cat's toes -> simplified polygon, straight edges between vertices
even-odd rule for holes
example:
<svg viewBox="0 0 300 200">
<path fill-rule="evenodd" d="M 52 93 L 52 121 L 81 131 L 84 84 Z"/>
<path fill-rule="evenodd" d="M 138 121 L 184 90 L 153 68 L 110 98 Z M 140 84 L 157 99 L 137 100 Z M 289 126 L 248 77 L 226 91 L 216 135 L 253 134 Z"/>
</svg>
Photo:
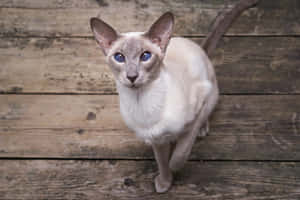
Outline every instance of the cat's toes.
<svg viewBox="0 0 300 200">
<path fill-rule="evenodd" d="M 202 138 L 208 135 L 209 129 L 209 122 L 207 121 L 200 129 L 198 135 L 199 138 Z"/>
<path fill-rule="evenodd" d="M 165 179 L 163 179 L 160 175 L 156 176 L 154 181 L 155 183 L 155 188 L 157 193 L 163 193 L 167 192 L 170 188 L 172 184 L 173 178 L 172 173 L 169 178 Z"/>
</svg>

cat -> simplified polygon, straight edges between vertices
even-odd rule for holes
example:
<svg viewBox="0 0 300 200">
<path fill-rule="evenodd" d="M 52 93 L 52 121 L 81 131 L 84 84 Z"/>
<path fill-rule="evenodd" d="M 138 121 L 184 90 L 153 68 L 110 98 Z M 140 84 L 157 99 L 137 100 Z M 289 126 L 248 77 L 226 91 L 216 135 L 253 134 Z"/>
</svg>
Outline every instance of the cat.
<svg viewBox="0 0 300 200">
<path fill-rule="evenodd" d="M 90 18 L 90 25 L 95 38 L 106 57 L 107 62 L 115 78 L 120 101 L 120 111 L 123 118 L 128 127 L 135 132 L 137 136 L 152 146 L 158 166 L 159 173 L 154 180 L 156 192 L 161 193 L 168 191 L 172 184 L 173 178 L 173 173 L 181 169 L 188 158 L 197 135 L 205 136 L 209 129 L 208 119 L 217 104 L 219 96 L 219 91 L 215 72 L 212 63 L 208 57 L 215 49 L 219 40 L 238 16 L 245 10 L 256 5 L 260 0 L 240 0 L 229 10 L 224 9 L 216 18 L 211 31 L 203 41 L 201 47 L 192 41 L 181 37 L 171 37 L 174 25 L 174 15 L 168 11 L 155 21 L 147 32 L 132 32 L 119 34 L 109 25 L 100 19 L 96 18 Z"/>
<path fill-rule="evenodd" d="M 120 112 L 127 126 L 141 139 L 152 146 L 160 174 L 155 179 L 155 188 L 158 193 L 166 192 L 171 187 L 173 179 L 173 173 L 181 169 L 188 158 L 195 140 L 199 134 L 205 135 L 208 127 L 207 121 L 218 101 L 219 91 L 214 68 L 209 58 L 199 45 L 188 39 L 180 37 L 171 37 L 174 25 L 174 17 L 172 13 L 168 12 L 157 19 L 147 32 L 132 32 L 119 34 L 109 25 L 100 19 L 94 17 L 90 21 L 91 28 L 95 38 L 102 50 L 115 79 L 120 101 Z M 171 152 L 171 144 L 176 145 Z"/>
</svg>

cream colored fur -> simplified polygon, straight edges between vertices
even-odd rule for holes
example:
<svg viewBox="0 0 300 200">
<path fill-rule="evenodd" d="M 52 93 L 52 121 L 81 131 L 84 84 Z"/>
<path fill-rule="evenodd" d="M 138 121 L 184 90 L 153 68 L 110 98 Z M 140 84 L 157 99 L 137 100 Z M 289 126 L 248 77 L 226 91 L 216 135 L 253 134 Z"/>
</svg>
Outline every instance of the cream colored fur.
<svg viewBox="0 0 300 200">
<path fill-rule="evenodd" d="M 161 144 L 172 141 L 175 141 L 179 134 L 186 132 L 185 127 L 194 120 L 201 107 L 206 96 L 213 90 L 217 90 L 216 82 L 212 74 L 214 74 L 212 65 L 203 50 L 196 44 L 188 39 L 176 37 L 171 39 L 162 64 L 162 69 L 158 78 L 145 87 L 134 89 L 129 88 L 125 86 L 117 80 L 117 86 L 120 97 L 120 109 L 124 120 L 129 127 L 134 130 L 138 137 L 150 144 L 156 143 Z M 184 54 L 180 49 L 190 53 Z M 130 37 L 138 37 L 130 34 Z"/>
<path fill-rule="evenodd" d="M 185 38 L 176 37 L 169 39 L 172 33 L 173 21 L 173 15 L 170 13 L 166 13 L 153 24 L 148 32 L 135 32 L 122 34 L 118 34 L 108 25 L 100 19 L 93 18 L 91 21 L 91 26 L 96 39 L 107 58 L 107 62 L 114 74 L 120 99 L 120 111 L 127 126 L 135 132 L 137 136 L 153 147 L 155 158 L 158 164 L 159 174 L 155 179 L 155 186 L 157 193 L 165 192 L 171 187 L 173 178 L 173 172 L 179 170 L 187 160 L 192 148 L 194 142 L 201 129 L 208 130 L 207 121 L 209 116 L 216 105 L 219 93 L 215 73 L 212 64 L 205 53 L 199 45 Z M 152 52 L 152 57 L 145 62 L 140 60 L 141 54 L 146 51 Z M 113 58 L 116 53 L 123 53 L 126 61 L 120 63 Z M 138 74 L 135 80 L 131 81 L 128 77 L 128 74 Z M 175 143 L 175 148 L 171 152 L 171 143 Z"/>
</svg>

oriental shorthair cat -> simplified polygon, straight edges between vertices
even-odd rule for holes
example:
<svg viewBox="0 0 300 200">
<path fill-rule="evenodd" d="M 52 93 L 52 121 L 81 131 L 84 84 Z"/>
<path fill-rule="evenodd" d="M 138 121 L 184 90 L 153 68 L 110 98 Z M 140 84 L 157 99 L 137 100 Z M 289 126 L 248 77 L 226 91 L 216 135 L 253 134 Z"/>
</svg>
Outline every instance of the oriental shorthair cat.
<svg viewBox="0 0 300 200">
<path fill-rule="evenodd" d="M 174 26 L 174 17 L 172 13 L 168 12 L 157 19 L 146 32 L 138 32 L 118 33 L 108 24 L 98 18 L 93 18 L 89 21 L 95 38 L 106 57 L 107 63 L 114 75 L 120 101 L 120 112 L 126 124 L 136 135 L 152 147 L 158 165 L 159 173 L 154 180 L 156 192 L 161 193 L 165 192 L 172 186 L 173 173 L 182 168 L 187 160 L 197 136 L 206 136 L 208 129 L 208 118 L 216 106 L 219 95 L 219 91 L 214 68 L 205 51 L 217 44 L 208 45 L 213 37 L 218 41 L 230 24 L 218 29 L 217 35 L 212 34 L 211 38 L 206 38 L 205 50 L 191 40 L 180 37 L 171 37 Z M 253 0 L 245 8 L 255 4 Z"/>
</svg>

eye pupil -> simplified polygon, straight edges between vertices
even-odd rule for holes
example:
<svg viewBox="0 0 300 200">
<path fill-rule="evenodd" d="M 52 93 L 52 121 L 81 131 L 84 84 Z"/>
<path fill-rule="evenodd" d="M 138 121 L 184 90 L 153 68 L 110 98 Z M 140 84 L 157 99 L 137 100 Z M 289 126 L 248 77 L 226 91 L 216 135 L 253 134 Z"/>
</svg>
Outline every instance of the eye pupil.
<svg viewBox="0 0 300 200">
<path fill-rule="evenodd" d="M 120 53 L 116 53 L 114 56 L 114 59 L 118 62 L 123 63 L 121 62 L 125 62 L 125 56 L 124 55 Z"/>
<path fill-rule="evenodd" d="M 146 51 L 147 52 L 145 52 L 141 55 L 141 59 L 142 61 L 146 61 L 150 59 L 151 57 L 151 53 Z"/>
</svg>

